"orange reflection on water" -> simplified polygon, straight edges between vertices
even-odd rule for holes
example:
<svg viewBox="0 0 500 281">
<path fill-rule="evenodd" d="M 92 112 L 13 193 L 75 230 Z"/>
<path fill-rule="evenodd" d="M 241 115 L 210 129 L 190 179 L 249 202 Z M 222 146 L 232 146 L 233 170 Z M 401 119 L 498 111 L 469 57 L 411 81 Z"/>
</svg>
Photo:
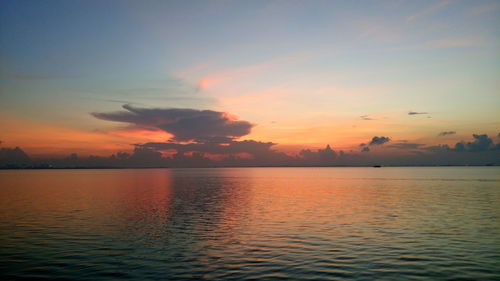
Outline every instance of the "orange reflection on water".
<svg viewBox="0 0 500 281">
<path fill-rule="evenodd" d="M 299 274 L 339 274 L 344 275 L 361 270 L 386 269 L 396 263 L 404 273 L 417 264 L 436 258 L 440 261 L 477 258 L 477 250 L 487 253 L 497 245 L 495 228 L 491 227 L 491 216 L 498 213 L 498 168 L 486 168 L 256 168 L 190 169 L 59 170 L 0 171 L 0 241 L 9 247 L 3 250 L 14 258 L 35 256 L 41 260 L 53 258 L 55 263 L 68 259 L 68 255 L 102 263 L 102 271 L 106 272 L 115 266 L 118 259 L 136 269 L 147 264 L 146 271 L 155 270 L 172 274 L 194 274 L 200 278 L 215 279 L 236 274 L 242 278 L 253 276 L 265 278 L 275 274 L 288 279 Z M 491 270 L 492 260 L 484 257 L 481 261 L 482 270 Z M 454 264 L 442 265 L 449 270 Z"/>
</svg>

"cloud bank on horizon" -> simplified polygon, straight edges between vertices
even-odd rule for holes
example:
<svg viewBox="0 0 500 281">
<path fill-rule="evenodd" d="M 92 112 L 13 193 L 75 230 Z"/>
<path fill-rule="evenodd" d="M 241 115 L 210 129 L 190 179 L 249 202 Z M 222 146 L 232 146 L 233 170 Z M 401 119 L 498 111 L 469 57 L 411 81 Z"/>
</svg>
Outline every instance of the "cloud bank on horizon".
<svg viewBox="0 0 500 281">
<path fill-rule="evenodd" d="M 209 110 L 166 108 L 142 108 L 125 104 L 122 111 L 91 113 L 96 119 L 126 123 L 152 130 L 163 130 L 172 136 L 163 142 L 151 142 L 136 144 L 133 153 L 119 152 L 109 157 L 92 156 L 80 159 L 75 153 L 63 159 L 46 159 L 32 160 L 19 148 L 0 148 L 0 167 L 131 167 L 203 167 L 226 166 L 358 166 L 379 164 L 388 165 L 500 165 L 500 142 L 496 143 L 487 134 L 472 134 L 473 141 L 459 141 L 453 147 L 446 144 L 430 146 L 420 143 L 414 143 L 404 140 L 392 141 L 392 137 L 382 136 L 374 136 L 368 142 L 359 144 L 362 152 L 335 150 L 328 145 L 323 149 L 303 149 L 294 156 L 272 149 L 275 143 L 252 140 L 238 140 L 249 134 L 254 124 L 237 118 L 228 113 Z M 454 135 L 454 131 L 443 131 L 439 135 Z M 406 153 L 394 153 L 395 149 Z M 166 156 L 165 152 L 172 152 Z"/>
<path fill-rule="evenodd" d="M 294 156 L 272 149 L 275 143 L 252 140 L 238 140 L 250 133 L 253 124 L 236 118 L 228 113 L 209 110 L 166 108 L 141 108 L 123 104 L 124 111 L 104 113 L 90 113 L 96 118 L 108 121 L 122 122 L 152 130 L 163 130 L 172 136 L 162 142 L 151 142 L 136 144 L 133 153 L 118 152 L 109 157 L 90 156 L 86 158 L 80 158 L 74 153 L 63 159 L 30 159 L 28 155 L 18 147 L 14 149 L 0 148 L 0 168 L 33 167 L 202 167 L 225 166 L 361 166 L 379 164 L 392 165 L 500 165 L 500 142 L 496 143 L 487 134 L 472 134 L 473 141 L 459 141 L 453 147 L 446 144 L 430 146 L 420 143 L 414 143 L 404 140 L 392 141 L 391 137 L 383 136 L 374 136 L 368 142 L 360 144 L 361 152 L 334 150 L 328 145 L 323 149 L 303 149 Z M 439 135 L 453 135 L 448 130 Z M 393 151 L 406 151 L 402 155 Z"/>
<path fill-rule="evenodd" d="M 175 165 L 175 161 L 179 163 L 184 163 L 189 160 L 191 165 L 201 164 L 205 165 L 210 162 L 226 165 L 327 165 L 367 165 L 371 163 L 401 163 L 406 160 L 410 163 L 433 164 L 464 164 L 471 160 L 473 164 L 485 164 L 498 162 L 500 153 L 500 143 L 495 144 L 493 140 L 485 134 L 472 134 L 473 141 L 459 141 L 453 147 L 446 144 L 430 146 L 422 143 L 415 143 L 404 140 L 392 141 L 392 137 L 384 136 L 373 136 L 368 142 L 360 144 L 362 154 L 351 151 L 335 151 L 328 145 L 323 149 L 314 150 L 304 148 L 295 155 L 286 154 L 273 149 L 275 143 L 252 140 L 238 140 L 249 134 L 255 125 L 247 121 L 240 120 L 228 113 L 209 110 L 204 110 L 169 108 L 141 108 L 123 104 L 123 111 L 104 113 L 91 113 L 95 117 L 102 120 L 120 122 L 149 129 L 162 130 L 173 136 L 163 142 L 151 142 L 136 144 L 134 155 L 146 154 L 161 158 L 160 153 L 171 152 L 167 158 L 173 161 L 170 165 Z M 442 131 L 439 136 L 454 135 L 455 131 Z M 481 154 L 481 158 L 477 158 L 476 154 Z M 445 161 L 441 157 L 446 156 Z"/>
</svg>

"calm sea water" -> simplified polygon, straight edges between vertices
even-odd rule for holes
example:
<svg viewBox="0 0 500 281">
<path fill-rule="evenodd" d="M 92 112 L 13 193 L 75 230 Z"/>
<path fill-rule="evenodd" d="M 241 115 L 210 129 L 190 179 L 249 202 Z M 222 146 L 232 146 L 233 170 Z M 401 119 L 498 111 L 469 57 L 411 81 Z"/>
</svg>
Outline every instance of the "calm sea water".
<svg viewBox="0 0 500 281">
<path fill-rule="evenodd" d="M 496 167 L 445 167 L 441 168 L 260 168 L 99 170 L 34 170 L 0 171 L 0 272 L 2 280 L 36 279 L 109 280 L 338 280 L 487 280 L 500 279 L 500 169 Z"/>
</svg>

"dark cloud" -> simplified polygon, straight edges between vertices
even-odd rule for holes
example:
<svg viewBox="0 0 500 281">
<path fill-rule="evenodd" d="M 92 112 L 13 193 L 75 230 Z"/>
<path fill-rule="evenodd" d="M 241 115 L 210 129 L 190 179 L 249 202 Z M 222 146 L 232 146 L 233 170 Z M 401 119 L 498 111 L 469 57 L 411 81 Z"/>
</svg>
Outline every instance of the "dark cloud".
<svg viewBox="0 0 500 281">
<path fill-rule="evenodd" d="M 363 115 L 359 117 L 363 120 L 368 120 L 366 121 L 371 120 L 376 120 L 370 117 L 368 116 L 370 115 Z"/>
<path fill-rule="evenodd" d="M 392 148 L 401 149 L 416 149 L 422 146 L 424 146 L 424 144 L 415 143 L 405 142 L 399 142 L 389 145 L 388 147 Z"/>
<path fill-rule="evenodd" d="M 452 150 L 459 152 L 465 152 L 463 151 L 472 152 L 478 152 L 492 150 L 497 150 L 500 148 L 500 144 L 494 144 L 491 138 L 488 137 L 487 134 L 473 134 L 474 141 L 470 142 L 466 142 L 462 141 L 463 142 L 456 143 L 455 147 Z"/>
<path fill-rule="evenodd" d="M 104 120 L 128 123 L 143 127 L 160 129 L 173 135 L 172 141 L 184 141 L 211 142 L 218 140 L 228 141 L 248 134 L 254 125 L 246 121 L 235 120 L 226 113 L 209 110 L 181 109 L 173 108 L 166 109 L 156 108 L 151 109 L 145 108 L 134 107 L 130 105 L 122 105 L 126 111 L 122 111 L 107 113 L 91 113 L 95 117 Z"/>
<path fill-rule="evenodd" d="M 424 149 L 434 152 L 452 151 L 455 152 L 475 152 L 496 151 L 500 151 L 500 143 L 495 144 L 491 138 L 489 138 L 487 134 L 473 134 L 472 136 L 474 140 L 470 142 L 462 141 L 457 143 L 451 147 L 445 144 L 446 145 L 429 146 Z"/>
<path fill-rule="evenodd" d="M 429 147 L 419 150 L 413 150 L 412 154 L 385 153 L 381 154 L 368 153 L 371 147 L 367 146 L 362 147 L 361 153 L 345 153 L 341 150 L 336 152 L 329 146 L 319 150 L 304 149 L 296 156 L 290 156 L 271 149 L 274 143 L 269 143 L 253 141 L 234 141 L 230 144 L 212 143 L 198 143 L 184 144 L 167 142 L 163 143 L 150 143 L 136 146 L 132 153 L 119 152 L 108 157 L 96 156 L 81 157 L 73 153 L 67 157 L 52 159 L 31 159 L 19 148 L 0 149 L 0 168 L 74 168 L 161 167 L 218 167 L 241 166 L 363 166 L 382 165 L 386 166 L 397 165 L 433 165 L 500 165 L 500 144 L 492 145 L 481 135 L 476 135 L 473 142 L 462 142 L 455 146 L 442 145 Z M 411 146 L 412 143 L 397 141 L 396 144 Z M 176 150 L 167 157 L 164 150 Z M 219 153 L 223 155 L 215 157 L 211 155 Z"/>
<path fill-rule="evenodd" d="M 214 154 L 229 154 L 248 153 L 257 158 L 262 157 L 273 152 L 269 149 L 275 144 L 270 142 L 262 142 L 251 140 L 247 140 L 243 141 L 232 141 L 228 143 L 211 142 L 201 143 L 193 143 L 185 144 L 169 142 L 161 143 L 157 142 L 153 142 L 140 145 L 139 146 L 149 149 L 160 150 L 158 151 L 174 150 L 181 153 L 196 152 Z"/>
<path fill-rule="evenodd" d="M 381 137 L 376 136 L 375 135 L 369 143 L 369 145 L 381 145 L 390 141 L 390 139 L 389 137 L 379 136 Z"/>
<path fill-rule="evenodd" d="M 444 144 L 439 144 L 441 145 L 429 146 L 428 146 L 423 149 L 433 152 L 450 151 L 451 150 L 449 146 L 450 145 Z"/>
<path fill-rule="evenodd" d="M 340 155 L 329 146 L 328 144 L 324 149 L 318 149 L 317 151 L 313 151 L 309 149 L 304 149 L 299 152 L 300 162 L 304 165 L 329 165 L 334 164 L 336 159 Z"/>
<path fill-rule="evenodd" d="M 7 167 L 18 168 L 23 167 L 29 164 L 31 160 L 27 154 L 21 149 L 18 147 L 14 147 L 16 148 L 0 148 L 0 167 Z"/>
<path fill-rule="evenodd" d="M 438 135 L 438 136 L 442 136 L 453 135 L 457 133 L 454 131 L 442 131 L 444 132 L 440 132 Z"/>
<path fill-rule="evenodd" d="M 428 112 L 420 112 L 410 111 L 409 110 L 408 115 L 419 115 L 428 114 Z"/>
<path fill-rule="evenodd" d="M 274 143 L 251 140 L 237 141 L 236 139 L 249 133 L 253 125 L 246 121 L 237 120 L 226 113 L 209 110 L 179 109 L 151 109 L 134 107 L 129 105 L 123 105 L 124 111 L 109 113 L 92 113 L 95 117 L 105 120 L 129 123 L 139 127 L 162 130 L 173 135 L 171 139 L 165 142 L 151 142 L 143 144 L 136 144 L 136 151 L 129 159 L 133 160 L 134 155 L 145 155 L 152 158 L 151 162 L 168 164 L 171 160 L 170 166 L 205 166 L 214 165 L 210 158 L 217 158 L 220 165 L 274 165 L 291 161 L 292 157 L 280 152 L 271 149 Z M 162 152 L 166 152 L 174 158 L 161 158 Z"/>
</svg>

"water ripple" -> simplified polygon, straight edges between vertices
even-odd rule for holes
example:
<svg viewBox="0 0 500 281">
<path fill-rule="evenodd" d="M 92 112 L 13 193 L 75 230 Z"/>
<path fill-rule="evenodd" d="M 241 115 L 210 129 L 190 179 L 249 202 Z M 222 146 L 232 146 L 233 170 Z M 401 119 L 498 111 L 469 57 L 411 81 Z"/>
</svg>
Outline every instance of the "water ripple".
<svg viewBox="0 0 500 281">
<path fill-rule="evenodd" d="M 38 279 L 45 280 L 282 280 L 500 280 L 500 188 L 497 168 L 448 168 L 390 168 L 376 169 L 354 168 L 258 168 L 236 169 L 184 169 L 52 171 L 0 171 L 0 276 L 2 280 Z"/>
</svg>

